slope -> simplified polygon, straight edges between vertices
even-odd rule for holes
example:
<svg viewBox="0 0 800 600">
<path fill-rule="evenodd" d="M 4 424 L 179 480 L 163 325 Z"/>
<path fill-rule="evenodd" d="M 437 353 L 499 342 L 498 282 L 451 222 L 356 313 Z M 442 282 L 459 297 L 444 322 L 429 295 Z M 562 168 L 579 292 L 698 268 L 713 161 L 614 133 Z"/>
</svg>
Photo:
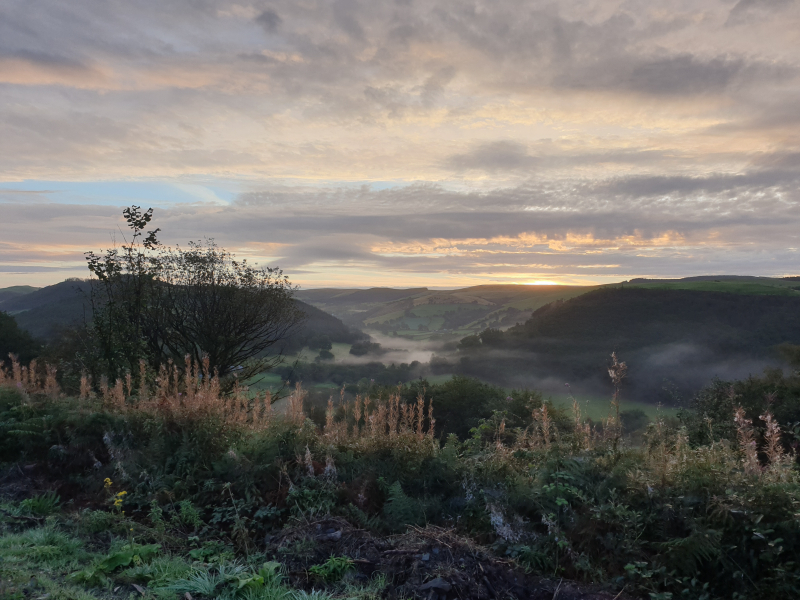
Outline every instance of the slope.
<svg viewBox="0 0 800 600">
<path fill-rule="evenodd" d="M 541 286 L 509 285 L 483 285 L 451 290 L 429 290 L 425 288 L 402 289 L 376 288 L 365 290 L 324 289 L 299 291 L 298 297 L 339 317 L 349 324 L 418 339 L 425 339 L 438 332 L 464 335 L 490 326 L 504 328 L 526 320 L 535 309 L 555 300 L 569 298 L 585 293 L 594 287 L 545 285 Z"/>
<path fill-rule="evenodd" d="M 757 373 L 777 360 L 776 347 L 783 343 L 800 344 L 800 295 L 745 294 L 674 289 L 652 289 L 626 286 L 599 289 L 566 301 L 552 303 L 537 310 L 528 321 L 507 331 L 482 334 L 482 343 L 461 341 L 462 368 L 468 373 L 496 381 L 530 383 L 550 378 L 557 381 L 589 386 L 595 389 L 607 380 L 605 369 L 611 351 L 616 351 L 629 363 L 628 385 L 638 395 L 663 400 L 664 379 L 669 379 L 673 388 L 687 392 L 704 384 L 716 375 L 726 378 L 739 377 Z"/>
<path fill-rule="evenodd" d="M 22 295 L 28 294 L 37 290 L 38 288 L 30 286 L 10 286 L 12 287 L 0 288 L 0 310 L 3 310 L 3 303 Z"/>
<path fill-rule="evenodd" d="M 27 331 L 36 338 L 46 341 L 51 341 L 56 337 L 61 329 L 79 325 L 91 320 L 91 308 L 89 302 L 90 282 L 86 280 L 72 279 L 39 289 L 23 295 L 17 295 L 0 305 L 0 309 L 13 315 L 19 327 Z M 291 340 L 287 344 L 289 348 L 301 347 L 310 336 L 317 334 L 328 335 L 333 342 L 344 343 L 352 343 L 365 337 L 363 333 L 345 324 L 339 319 L 317 308 L 299 300 L 295 300 L 300 308 L 306 313 L 307 319 L 304 325 L 296 331 Z"/>
</svg>

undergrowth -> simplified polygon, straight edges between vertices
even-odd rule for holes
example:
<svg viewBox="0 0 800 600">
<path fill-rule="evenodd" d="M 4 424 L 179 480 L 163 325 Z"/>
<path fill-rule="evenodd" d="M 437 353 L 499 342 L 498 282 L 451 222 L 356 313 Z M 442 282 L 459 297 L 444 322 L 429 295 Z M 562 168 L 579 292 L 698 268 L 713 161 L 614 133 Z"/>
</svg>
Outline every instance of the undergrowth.
<svg viewBox="0 0 800 600">
<path fill-rule="evenodd" d="M 323 426 L 306 418 L 303 390 L 299 385 L 277 410 L 268 396 L 251 398 L 241 389 L 226 398 L 202 365 L 187 364 L 182 372 L 172 365 L 155 378 L 143 370 L 138 379 L 100 385 L 96 395 L 87 381 L 80 399 L 60 396 L 51 371 L 44 378 L 16 364 L 0 385 L 0 458 L 6 464 L 0 548 L 3 593 L 9 597 L 51 594 L 50 598 L 97 598 L 114 596 L 116 588 L 154 598 L 231 598 L 378 597 L 387 580 L 355 581 L 350 556 L 319 556 L 312 543 L 299 540 L 288 550 L 306 565 L 308 589 L 289 588 L 278 552 L 268 556 L 269 540 L 284 527 L 334 515 L 383 537 L 427 524 L 449 528 L 536 574 L 595 583 L 639 597 L 696 599 L 800 597 L 800 480 L 792 451 L 792 425 L 779 422 L 769 408 L 738 405 L 735 391 L 706 405 L 729 407 L 709 417 L 693 412 L 685 418 L 686 427 L 660 420 L 650 425 L 640 446 L 627 443 L 615 404 L 601 428 L 582 419 L 577 402 L 570 417 L 539 401 L 530 406 L 530 419 L 518 423 L 499 410 L 463 438 L 437 436 L 435 401 L 422 394 L 410 402 L 399 393 L 383 398 L 330 399 Z M 51 488 L 31 490 L 26 481 Z"/>
</svg>

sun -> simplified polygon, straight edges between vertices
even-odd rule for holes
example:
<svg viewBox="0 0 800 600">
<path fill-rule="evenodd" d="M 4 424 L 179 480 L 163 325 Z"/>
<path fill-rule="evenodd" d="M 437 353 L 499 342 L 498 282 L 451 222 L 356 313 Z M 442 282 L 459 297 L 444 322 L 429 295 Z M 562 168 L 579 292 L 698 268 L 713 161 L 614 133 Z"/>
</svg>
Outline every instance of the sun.
<svg viewBox="0 0 800 600">
<path fill-rule="evenodd" d="M 549 280 L 534 280 L 536 281 L 528 282 L 527 282 L 522 285 L 562 285 L 558 282 Z"/>
</svg>

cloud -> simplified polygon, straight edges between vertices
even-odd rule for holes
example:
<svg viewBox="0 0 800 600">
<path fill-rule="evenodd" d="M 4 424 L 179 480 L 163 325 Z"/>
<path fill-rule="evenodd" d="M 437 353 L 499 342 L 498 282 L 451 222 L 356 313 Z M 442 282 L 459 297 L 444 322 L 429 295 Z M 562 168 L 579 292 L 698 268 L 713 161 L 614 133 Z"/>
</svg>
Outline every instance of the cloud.
<svg viewBox="0 0 800 600">
<path fill-rule="evenodd" d="M 782 273 L 796 265 L 800 119 L 797 112 L 800 4 L 780 1 L 612 2 L 605 0 L 498 0 L 490 4 L 459 0 L 421 2 L 357 0 L 218 0 L 97 4 L 88 0 L 11 2 L 0 5 L 0 161 L 3 165 L 1 238 L 17 245 L 0 250 L 0 264 L 18 264 L 27 252 L 43 265 L 50 259 L 37 250 L 46 243 L 103 247 L 117 223 L 117 204 L 156 200 L 173 242 L 210 235 L 261 260 L 280 261 L 311 281 L 387 281 L 394 274 L 449 281 L 459 278 L 511 278 L 540 271 L 567 277 L 627 277 L 704 271 Z M 115 191 L 103 201 L 96 189 L 73 187 L 83 182 L 108 182 Z M 145 182 L 164 184 L 158 193 L 137 186 Z"/>
<path fill-rule="evenodd" d="M 272 33 L 276 31 L 280 25 L 282 21 L 278 13 L 271 9 L 267 9 L 260 14 L 255 20 L 255 22 L 264 28 L 267 33 Z"/>
<path fill-rule="evenodd" d="M 478 169 L 487 171 L 506 170 L 511 170 L 523 168 L 530 170 L 536 167 L 537 159 L 529 155 L 525 145 L 515 141 L 495 141 L 482 143 L 468 153 L 453 155 L 446 160 L 446 165 L 455 170 L 461 170 Z"/>
<path fill-rule="evenodd" d="M 739 25 L 746 24 L 749 19 L 759 19 L 774 12 L 779 11 L 792 5 L 792 0 L 740 0 L 731 8 L 727 25 Z"/>
</svg>

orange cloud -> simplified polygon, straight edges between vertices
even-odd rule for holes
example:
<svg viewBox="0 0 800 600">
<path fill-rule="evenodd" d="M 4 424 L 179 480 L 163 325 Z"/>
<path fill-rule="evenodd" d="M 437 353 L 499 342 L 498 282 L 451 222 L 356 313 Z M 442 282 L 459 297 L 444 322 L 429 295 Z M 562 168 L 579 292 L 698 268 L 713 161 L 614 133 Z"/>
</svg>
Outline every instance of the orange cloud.
<svg viewBox="0 0 800 600">
<path fill-rule="evenodd" d="M 497 236 L 489 238 L 438 239 L 399 243 L 382 243 L 373 245 L 370 249 L 373 253 L 384 256 L 400 256 L 404 255 L 421 256 L 456 256 L 474 254 L 494 254 L 517 253 L 524 249 L 548 250 L 558 252 L 587 253 L 599 250 L 617 250 L 625 248 L 662 248 L 683 245 L 686 241 L 685 236 L 673 231 L 668 231 L 654 237 L 647 237 L 640 233 L 612 238 L 597 238 L 592 234 L 568 233 L 564 236 L 532 233 L 525 233 L 518 236 Z"/>
</svg>

